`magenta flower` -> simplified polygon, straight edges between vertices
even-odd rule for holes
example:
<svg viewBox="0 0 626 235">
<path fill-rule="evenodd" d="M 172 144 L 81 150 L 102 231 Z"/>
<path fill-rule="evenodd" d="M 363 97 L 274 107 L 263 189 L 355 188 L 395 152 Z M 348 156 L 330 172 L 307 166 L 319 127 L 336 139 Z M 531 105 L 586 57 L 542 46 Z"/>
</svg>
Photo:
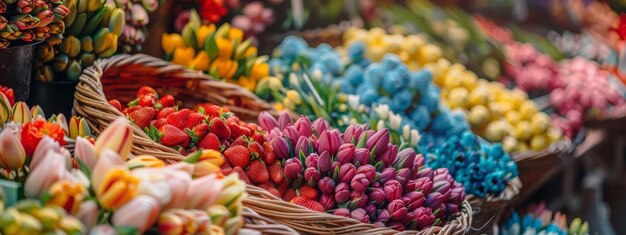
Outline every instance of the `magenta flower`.
<svg viewBox="0 0 626 235">
<path fill-rule="evenodd" d="M 356 168 L 351 163 L 342 164 L 339 170 L 339 182 L 347 183 L 351 183 L 351 180 L 355 177 L 356 173 Z"/>
<path fill-rule="evenodd" d="M 398 199 L 400 199 L 403 194 L 402 191 L 402 187 L 400 183 L 398 181 L 394 180 L 389 180 L 391 181 L 386 182 L 384 186 L 384 191 L 386 198 L 388 201 L 392 201 Z"/>
<path fill-rule="evenodd" d="M 431 178 L 423 177 L 422 178 L 418 178 L 415 182 L 415 189 L 413 190 L 419 191 L 426 195 L 432 193 L 433 183 L 430 179 Z"/>
<path fill-rule="evenodd" d="M 335 200 L 337 203 L 341 203 L 345 202 L 349 200 L 351 195 L 350 194 L 350 188 L 348 184 L 346 183 L 339 183 L 335 188 Z"/>
<path fill-rule="evenodd" d="M 343 164 L 347 163 L 351 163 L 355 152 L 355 148 L 353 144 L 349 143 L 343 143 L 339 148 L 337 156 L 337 160 L 341 163 Z"/>
<path fill-rule="evenodd" d="M 391 216 L 388 210 L 386 209 L 382 209 L 378 211 L 378 214 L 376 220 L 378 222 L 386 223 L 390 220 Z"/>
<path fill-rule="evenodd" d="M 424 195 L 420 192 L 412 191 L 414 192 L 409 192 L 405 194 L 402 198 L 403 201 L 409 210 L 412 211 L 418 208 L 423 206 L 425 199 Z"/>
<path fill-rule="evenodd" d="M 403 221 L 405 217 L 406 217 L 408 212 L 402 200 L 398 199 L 392 201 L 388 204 L 387 209 L 389 211 L 391 219 L 392 219 L 396 221 Z"/>
<path fill-rule="evenodd" d="M 286 177 L 290 179 L 295 179 L 302 171 L 302 166 L 300 160 L 296 158 L 290 158 L 286 160 L 285 165 L 284 172 Z"/>
<path fill-rule="evenodd" d="M 405 227 L 403 223 L 399 221 L 392 221 L 388 223 L 387 226 L 388 227 L 395 230 L 400 231 L 404 231 L 405 229 Z"/>
<path fill-rule="evenodd" d="M 276 119 L 271 115 L 267 112 L 261 112 L 258 117 L 258 121 L 261 128 L 269 132 L 275 128 L 278 128 L 278 123 Z M 286 115 L 286 112 L 282 112 L 285 113 Z"/>
<path fill-rule="evenodd" d="M 375 205 L 382 205 L 384 202 L 385 198 L 385 194 L 382 188 L 374 188 L 369 192 L 368 197 L 370 202 Z"/>
<path fill-rule="evenodd" d="M 291 122 L 292 121 L 290 116 L 289 113 L 285 112 L 282 112 L 279 117 L 277 124 L 278 128 L 279 128 L 282 130 L 284 130 Z"/>
<path fill-rule="evenodd" d="M 299 138 L 297 137 L 299 136 L 297 130 L 292 126 L 290 125 L 283 129 L 283 136 L 287 138 L 290 142 L 291 146 L 296 146 L 296 143 Z M 298 154 L 297 152 L 294 153 Z"/>
<path fill-rule="evenodd" d="M 344 142 L 347 143 L 358 143 L 359 138 L 364 129 L 363 127 L 355 124 L 352 124 L 348 126 L 344 132 L 343 137 Z"/>
<path fill-rule="evenodd" d="M 354 219 L 363 223 L 370 223 L 368 214 L 367 213 L 364 209 L 361 208 L 357 208 L 351 212 L 351 216 L 350 217 Z"/>
<path fill-rule="evenodd" d="M 385 183 L 391 180 L 395 179 L 396 170 L 393 168 L 385 168 L 381 173 L 380 182 Z"/>
<path fill-rule="evenodd" d="M 335 183 L 331 178 L 326 176 L 318 181 L 317 187 L 319 188 L 321 192 L 325 194 L 329 194 L 334 193 L 335 189 Z"/>
<path fill-rule="evenodd" d="M 318 166 L 319 158 L 320 158 L 318 154 L 316 153 L 312 153 L 308 155 L 305 160 L 305 165 L 308 169 L 308 167 L 312 167 L 316 168 Z"/>
<path fill-rule="evenodd" d="M 359 192 L 364 192 L 370 182 L 365 174 L 359 173 L 361 174 L 356 174 L 354 178 L 351 179 L 350 185 L 353 190 Z"/>
<path fill-rule="evenodd" d="M 409 169 L 407 168 L 403 168 L 396 171 L 396 175 L 395 179 L 402 185 L 406 185 L 407 182 L 410 178 L 411 173 Z"/>
<path fill-rule="evenodd" d="M 310 137 L 312 134 L 312 126 L 310 121 L 309 118 L 305 117 L 300 117 L 294 124 L 294 126 L 298 132 L 300 136 Z"/>
<path fill-rule="evenodd" d="M 398 153 L 394 163 L 393 164 L 394 168 L 398 169 L 405 168 L 412 169 L 416 156 L 415 150 L 411 148 L 406 148 Z"/>
<path fill-rule="evenodd" d="M 322 152 L 320 156 L 317 163 L 317 168 L 320 173 L 324 175 L 325 175 L 332 169 L 331 166 L 331 157 L 329 153 L 327 152 Z"/>
<path fill-rule="evenodd" d="M 329 124 L 326 120 L 322 118 L 317 118 L 313 123 L 313 128 L 318 134 L 318 135 L 327 130 L 329 126 Z"/>
<path fill-rule="evenodd" d="M 315 186 L 318 181 L 320 180 L 321 176 L 320 172 L 315 168 L 313 167 L 309 167 L 305 170 L 304 174 L 304 178 L 308 185 L 309 184 L 311 186 Z"/>
<path fill-rule="evenodd" d="M 432 179 L 433 179 L 433 175 L 434 176 L 432 168 L 427 168 L 429 167 L 421 169 L 420 169 L 415 178 L 419 178 L 426 177 Z"/>
<path fill-rule="evenodd" d="M 398 146 L 390 143 L 388 143 L 386 149 L 383 153 L 382 155 L 376 155 L 376 161 L 382 161 L 384 166 L 387 167 L 391 166 L 391 165 L 396 157 L 398 152 Z"/>
<path fill-rule="evenodd" d="M 333 213 L 335 215 L 341 216 L 349 218 L 351 217 L 351 213 L 349 209 L 345 208 L 340 208 L 336 209 Z"/>
<path fill-rule="evenodd" d="M 417 229 L 421 229 L 429 227 L 434 223 L 435 219 L 431 209 L 427 207 L 419 207 L 413 211 L 414 216 L 415 214 L 417 225 Z"/>
<path fill-rule="evenodd" d="M 387 149 L 387 147 L 389 143 L 389 132 L 386 128 L 380 130 L 376 132 L 369 138 L 367 140 L 365 147 L 371 151 L 373 151 L 376 156 L 382 156 L 382 155 Z"/>
<path fill-rule="evenodd" d="M 375 205 L 371 204 L 368 204 L 363 207 L 363 208 L 368 215 L 375 215 L 377 211 L 377 209 Z"/>
<path fill-rule="evenodd" d="M 336 155 L 338 151 L 340 145 L 343 144 L 341 139 L 339 137 L 339 133 L 337 130 L 333 129 L 334 130 L 327 130 L 321 133 L 320 136 L 318 143 L 318 151 L 321 152 L 327 151 L 330 155 Z"/>
<path fill-rule="evenodd" d="M 370 159 L 370 152 L 368 149 L 364 148 L 359 148 L 355 150 L 354 155 L 352 161 L 353 164 L 361 166 L 366 165 L 369 163 Z"/>
<path fill-rule="evenodd" d="M 303 153 L 305 157 L 309 155 L 309 137 L 301 136 L 298 139 L 297 143 L 296 141 L 296 146 L 294 150 L 294 154 L 298 157 L 300 153 Z"/>
<path fill-rule="evenodd" d="M 289 149 L 289 145 L 287 141 L 283 138 L 279 136 L 279 137 L 271 139 L 270 144 L 271 144 L 276 156 L 280 159 L 288 158 L 290 153 Z"/>
<path fill-rule="evenodd" d="M 352 191 L 351 194 L 351 200 L 349 204 L 348 205 L 349 208 L 361 208 L 368 204 L 368 196 L 363 192 Z"/>
<path fill-rule="evenodd" d="M 319 201 L 322 206 L 323 206 L 325 210 L 330 210 L 334 208 L 336 204 L 334 194 L 322 194 Z"/>
<path fill-rule="evenodd" d="M 359 174 L 364 174 L 369 182 L 374 182 L 374 180 L 376 176 L 376 169 L 371 165 L 361 165 L 363 166 L 358 167 L 356 173 Z"/>
<path fill-rule="evenodd" d="M 435 192 L 432 193 L 427 195 L 424 204 L 424 206 L 428 207 L 434 210 L 440 207 L 444 201 L 444 197 L 441 193 Z"/>
</svg>

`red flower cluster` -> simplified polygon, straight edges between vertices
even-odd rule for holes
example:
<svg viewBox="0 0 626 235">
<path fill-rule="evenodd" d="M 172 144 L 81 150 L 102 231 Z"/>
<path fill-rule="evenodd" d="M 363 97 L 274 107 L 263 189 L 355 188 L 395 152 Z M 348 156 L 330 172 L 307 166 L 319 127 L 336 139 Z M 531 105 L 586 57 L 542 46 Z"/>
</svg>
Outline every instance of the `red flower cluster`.
<svg viewBox="0 0 626 235">
<path fill-rule="evenodd" d="M 619 23 L 617 27 L 612 29 L 619 35 L 619 36 L 621 40 L 626 40 L 626 14 L 621 13 Z"/>
<path fill-rule="evenodd" d="M 227 13 L 227 9 L 223 0 L 201 0 L 200 3 L 199 14 L 202 18 L 203 19 L 210 22 L 211 23 L 216 23 L 220 21 L 222 17 L 226 15 Z"/>
<path fill-rule="evenodd" d="M 47 135 L 57 142 L 62 146 L 66 144 L 64 140 L 64 135 L 65 133 L 62 127 L 54 123 L 48 123 L 44 118 L 39 118 L 35 120 L 24 125 L 21 130 L 21 142 L 28 156 L 32 156 L 37 146 L 42 138 Z"/>
</svg>

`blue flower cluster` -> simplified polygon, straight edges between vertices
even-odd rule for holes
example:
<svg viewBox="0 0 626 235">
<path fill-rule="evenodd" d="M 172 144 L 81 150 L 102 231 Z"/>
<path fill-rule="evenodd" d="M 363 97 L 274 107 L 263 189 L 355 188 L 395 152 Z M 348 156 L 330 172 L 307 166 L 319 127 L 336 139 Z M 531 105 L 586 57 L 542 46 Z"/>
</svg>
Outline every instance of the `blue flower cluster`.
<svg viewBox="0 0 626 235">
<path fill-rule="evenodd" d="M 329 74 L 333 76 L 338 76 L 344 71 L 344 64 L 341 59 L 341 57 L 334 48 L 327 44 L 322 44 L 315 48 L 309 47 L 306 41 L 299 37 L 293 36 L 288 36 L 283 41 L 275 50 L 275 54 L 268 62 L 271 75 L 284 74 L 292 72 L 296 72 L 293 65 L 298 62 L 308 66 L 308 73 L 318 69 L 324 74 Z"/>
<path fill-rule="evenodd" d="M 547 234 L 562 235 L 566 235 L 570 234 L 566 229 L 562 229 L 554 223 L 552 222 L 544 226 L 541 218 L 536 218 L 531 214 L 527 214 L 520 220 L 520 215 L 516 212 L 514 212 L 511 217 L 504 224 L 500 225 L 500 233 L 504 235 L 511 235 L 534 234 Z"/>
<path fill-rule="evenodd" d="M 466 131 L 460 137 L 452 136 L 442 145 L 436 146 L 432 145 L 426 149 L 427 153 L 427 166 L 435 168 L 445 167 L 449 169 L 451 175 L 459 182 L 463 184 L 467 193 L 481 198 L 490 195 L 498 195 L 505 189 L 508 182 L 512 179 L 518 176 L 518 171 L 517 166 L 511 158 L 503 149 L 501 144 L 495 144 L 481 143 L 473 133 Z"/>
</svg>

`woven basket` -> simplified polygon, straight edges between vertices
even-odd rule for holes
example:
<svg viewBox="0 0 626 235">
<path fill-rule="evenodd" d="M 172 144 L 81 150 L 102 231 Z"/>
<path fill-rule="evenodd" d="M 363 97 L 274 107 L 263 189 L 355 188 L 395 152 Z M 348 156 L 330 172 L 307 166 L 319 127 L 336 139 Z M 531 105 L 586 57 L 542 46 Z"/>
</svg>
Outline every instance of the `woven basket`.
<svg viewBox="0 0 626 235">
<path fill-rule="evenodd" d="M 248 229 L 259 231 L 263 234 L 270 234 L 285 235 L 300 234 L 295 230 L 288 226 L 281 224 L 279 224 L 272 219 L 261 215 L 251 209 L 246 207 L 242 213 L 245 222 L 243 228 Z"/>
<path fill-rule="evenodd" d="M 334 215 L 326 213 L 313 211 L 303 207 L 283 201 L 264 190 L 257 187 L 248 185 L 247 188 L 248 198 L 244 200 L 244 206 L 252 209 L 261 215 L 272 218 L 273 220 L 291 227 L 299 232 L 309 234 L 417 234 L 424 235 L 428 234 L 457 235 L 468 233 L 472 219 L 472 206 L 465 200 L 462 206 L 462 211 L 456 219 L 441 227 L 434 226 L 430 228 L 420 231 L 405 231 L 401 232 L 387 228 L 379 227 L 375 225 L 363 223 L 353 219 Z"/>
<path fill-rule="evenodd" d="M 495 223 L 499 220 L 500 216 L 509 203 L 515 196 L 519 194 L 522 186 L 521 180 L 517 177 L 510 181 L 504 191 L 497 196 L 489 196 L 485 198 L 479 198 L 469 195 L 466 198 L 472 206 L 474 211 L 470 234 L 483 234 L 490 230 Z"/>
<path fill-rule="evenodd" d="M 252 93 L 238 85 L 222 82 L 200 72 L 187 69 L 179 65 L 175 65 L 157 58 L 141 54 L 134 55 L 119 55 L 106 59 L 97 60 L 93 66 L 86 69 L 80 77 L 80 81 L 76 88 L 74 108 L 78 115 L 86 118 L 92 129 L 97 134 L 104 130 L 110 123 L 124 115 L 108 103 L 107 99 L 115 98 L 124 103 L 133 100 L 138 89 L 143 85 L 151 86 L 163 94 L 170 94 L 190 106 L 206 102 L 226 107 L 243 120 L 256 121 L 259 113 L 263 111 L 269 111 L 275 114 L 272 106 L 261 100 Z M 138 155 L 146 154 L 155 156 L 170 162 L 183 160 L 183 156 L 173 149 L 154 142 L 142 129 L 133 124 L 134 142 L 132 150 L 133 154 Z"/>
</svg>

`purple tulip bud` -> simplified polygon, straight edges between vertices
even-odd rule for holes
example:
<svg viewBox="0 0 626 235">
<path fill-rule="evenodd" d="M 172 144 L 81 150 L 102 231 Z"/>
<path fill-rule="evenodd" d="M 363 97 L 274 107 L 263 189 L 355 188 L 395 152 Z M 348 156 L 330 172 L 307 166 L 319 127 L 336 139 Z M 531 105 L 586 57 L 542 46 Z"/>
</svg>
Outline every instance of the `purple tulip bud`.
<svg viewBox="0 0 626 235">
<path fill-rule="evenodd" d="M 298 156 L 302 152 L 306 156 L 310 155 L 309 154 L 309 138 L 308 138 L 304 136 L 300 136 L 297 141 L 296 146 L 294 150 L 295 155 Z"/>
<path fill-rule="evenodd" d="M 296 158 L 288 158 L 285 163 L 285 167 L 284 172 L 286 177 L 290 179 L 295 179 L 302 171 L 302 166 L 300 160 Z"/>
<path fill-rule="evenodd" d="M 289 157 L 290 152 L 288 142 L 283 138 L 279 136 L 279 137 L 271 139 L 270 144 L 271 144 L 276 156 L 281 159 L 283 159 Z"/>
<path fill-rule="evenodd" d="M 387 209 L 390 213 L 391 219 L 398 221 L 403 221 L 403 220 L 406 216 L 408 212 L 402 200 L 398 199 L 392 201 L 388 204 Z"/>
<path fill-rule="evenodd" d="M 313 129 L 315 129 L 318 134 L 319 134 L 327 130 L 329 126 L 329 124 L 326 120 L 322 118 L 317 118 L 313 123 Z"/>
<path fill-rule="evenodd" d="M 358 140 L 364 129 L 360 126 L 355 124 L 350 124 L 346 129 L 343 135 L 343 139 L 345 143 L 358 143 Z"/>
<path fill-rule="evenodd" d="M 305 163 L 306 167 L 317 167 L 318 165 L 319 160 L 320 156 L 316 153 L 312 153 L 305 159 Z"/>
<path fill-rule="evenodd" d="M 361 166 L 368 164 L 370 159 L 370 152 L 368 149 L 364 148 L 360 148 L 355 150 L 354 155 L 352 161 L 352 163 L 356 165 L 357 163 Z"/>
<path fill-rule="evenodd" d="M 359 192 L 364 192 L 367 187 L 368 186 L 370 181 L 368 180 L 366 175 L 361 173 L 362 174 L 356 174 L 354 178 L 351 179 L 350 185 L 353 190 Z"/>
<path fill-rule="evenodd" d="M 426 207 L 421 207 L 414 210 L 413 213 L 415 215 L 417 224 L 417 229 L 419 230 L 420 229 L 429 227 L 434 223 L 435 219 L 430 208 Z"/>
<path fill-rule="evenodd" d="M 271 115 L 267 112 L 261 112 L 258 117 L 259 124 L 263 130 L 268 131 L 268 132 L 278 127 L 278 123 L 276 119 Z"/>
<path fill-rule="evenodd" d="M 385 183 L 391 180 L 395 179 L 396 170 L 393 168 L 385 168 L 381 173 L 380 181 L 383 183 Z"/>
<path fill-rule="evenodd" d="M 323 152 L 319 157 L 317 166 L 318 170 L 321 174 L 326 175 L 328 171 L 332 170 L 331 165 L 331 157 L 329 153 L 327 152 Z"/>
<path fill-rule="evenodd" d="M 365 138 L 364 140 L 366 144 L 367 142 L 376 132 L 377 131 L 372 130 L 364 129 L 360 136 L 359 137 L 359 141 L 361 141 L 361 139 Z"/>
<path fill-rule="evenodd" d="M 375 205 L 371 204 L 368 204 L 363 207 L 363 208 L 369 216 L 370 215 L 375 215 L 377 211 L 377 209 Z"/>
<path fill-rule="evenodd" d="M 378 131 L 373 135 L 369 138 L 367 140 L 365 147 L 370 150 L 373 151 L 376 156 L 382 156 L 383 153 L 387 150 L 387 146 L 389 143 L 389 132 L 386 128 Z"/>
<path fill-rule="evenodd" d="M 342 165 L 341 163 L 337 161 L 333 161 L 331 165 L 331 174 L 335 174 L 334 173 L 336 170 L 338 175 L 339 174 L 339 170 Z M 338 178 L 337 180 L 339 180 Z"/>
<path fill-rule="evenodd" d="M 351 163 L 352 161 L 355 150 L 355 148 L 353 144 L 349 143 L 344 143 L 346 144 L 342 144 L 339 148 L 337 156 L 338 161 L 344 164 L 347 163 Z"/>
<path fill-rule="evenodd" d="M 370 184 L 372 185 L 369 185 L 373 188 L 381 188 L 382 190 L 383 186 L 379 181 L 376 181 Z M 378 176 L 378 173 L 377 174 Z"/>
<path fill-rule="evenodd" d="M 388 227 L 397 231 L 404 231 L 405 229 L 405 227 L 403 223 L 399 221 L 392 221 L 388 223 L 387 226 Z"/>
<path fill-rule="evenodd" d="M 352 218 L 363 223 L 370 223 L 368 214 L 367 213 L 364 209 L 360 208 L 356 209 L 351 212 L 351 218 Z"/>
<path fill-rule="evenodd" d="M 446 207 L 444 203 L 440 204 L 439 205 L 439 206 L 435 208 L 432 208 L 430 209 L 436 212 L 435 215 L 436 218 L 440 218 L 442 220 L 446 218 L 449 215 L 447 211 Z"/>
<path fill-rule="evenodd" d="M 350 194 L 350 188 L 348 184 L 346 183 L 339 183 L 335 188 L 335 200 L 337 203 L 341 203 L 345 202 L 349 200 L 351 195 Z"/>
<path fill-rule="evenodd" d="M 389 143 L 386 148 L 382 155 L 376 155 L 376 161 L 382 161 L 384 166 L 387 167 L 391 166 L 391 165 L 396 157 L 398 152 L 398 146 L 393 144 Z"/>
<path fill-rule="evenodd" d="M 371 165 L 363 165 L 359 167 L 358 166 L 356 173 L 359 174 L 364 174 L 369 182 L 373 182 L 375 178 L 376 174 L 376 169 Z"/>
<path fill-rule="evenodd" d="M 404 186 L 403 190 L 406 192 L 418 191 L 417 190 L 417 184 L 416 186 L 417 181 L 415 180 L 408 180 Z"/>
<path fill-rule="evenodd" d="M 427 195 L 424 204 L 424 206 L 429 207 L 434 210 L 440 207 L 444 200 L 444 196 L 441 193 L 435 192 L 432 193 Z"/>
<path fill-rule="evenodd" d="M 333 129 L 334 130 L 327 130 L 321 133 L 320 136 L 318 143 L 319 147 L 318 146 L 318 151 L 321 152 L 327 151 L 330 155 L 336 155 L 340 145 L 342 144 L 342 140 L 339 137 L 339 133 L 338 131 Z"/>
<path fill-rule="evenodd" d="M 406 185 L 407 181 L 410 179 L 410 175 L 411 173 L 408 168 L 403 168 L 396 171 L 396 175 L 395 179 L 402 185 Z"/>
<path fill-rule="evenodd" d="M 388 201 L 397 200 L 395 199 L 400 199 L 402 195 L 402 187 L 400 183 L 398 181 L 394 180 L 389 180 L 391 181 L 386 182 L 384 186 L 384 192 Z"/>
<path fill-rule="evenodd" d="M 388 222 L 390 218 L 390 214 L 388 210 L 386 209 L 381 209 L 380 211 L 379 209 L 376 220 L 378 222 L 386 223 Z"/>
<path fill-rule="evenodd" d="M 318 142 L 317 137 L 313 136 L 310 139 L 310 144 L 312 145 L 314 152 L 318 152 L 319 146 Z"/>
<path fill-rule="evenodd" d="M 451 190 L 451 194 L 449 198 L 449 202 L 451 202 L 455 204 L 461 204 L 465 197 L 465 193 L 464 188 L 463 186 L 459 187 L 455 184 L 455 185 Z"/>
<path fill-rule="evenodd" d="M 431 178 L 424 177 L 416 179 L 415 182 L 415 190 L 422 192 L 425 195 L 432 193 L 433 183 L 430 179 Z"/>
<path fill-rule="evenodd" d="M 350 183 L 353 178 L 355 177 L 356 173 L 356 168 L 351 163 L 348 163 L 341 165 L 339 172 L 339 182 Z"/>
<path fill-rule="evenodd" d="M 299 138 L 298 138 L 299 136 L 297 131 L 293 126 L 289 125 L 287 127 L 283 129 L 283 136 L 288 138 L 290 142 L 291 146 L 296 146 L 296 143 Z M 297 155 L 297 152 L 296 153 Z"/>
<path fill-rule="evenodd" d="M 320 190 L 321 192 L 325 194 L 329 194 L 334 193 L 335 189 L 335 182 L 329 177 L 324 177 L 318 181 L 318 185 L 317 186 Z"/>
<path fill-rule="evenodd" d="M 416 171 L 421 168 L 425 165 L 425 159 L 423 155 L 424 154 L 417 154 L 413 164 L 412 168 L 416 170 Z"/>
<path fill-rule="evenodd" d="M 414 163 L 416 155 L 415 150 L 411 148 L 406 148 L 398 153 L 396 159 L 396 160 L 393 164 L 395 168 L 406 168 L 411 169 Z"/>
<path fill-rule="evenodd" d="M 445 181 L 438 181 L 440 182 L 435 182 L 433 185 L 433 192 L 437 192 L 443 194 L 445 194 L 450 192 L 451 186 L 449 182 Z"/>
<path fill-rule="evenodd" d="M 407 215 L 404 220 L 403 223 L 405 224 L 409 224 L 413 221 L 416 220 L 416 217 L 414 213 L 410 210 L 407 213 Z"/>
<path fill-rule="evenodd" d="M 368 196 L 363 192 L 352 191 L 351 194 L 351 202 L 354 206 L 356 208 L 361 208 L 368 204 Z"/>
<path fill-rule="evenodd" d="M 277 124 L 278 127 L 282 130 L 286 128 L 291 122 L 292 121 L 290 115 L 286 112 L 282 112 L 279 117 Z"/>
<path fill-rule="evenodd" d="M 315 186 L 318 181 L 320 180 L 321 176 L 320 172 L 315 168 L 313 167 L 309 167 L 305 170 L 304 175 L 305 181 L 311 186 Z"/>
<path fill-rule="evenodd" d="M 434 171 L 434 176 L 440 176 L 440 175 L 447 178 L 447 175 L 449 175 L 449 170 L 446 168 L 439 168 Z M 436 179 L 435 181 L 437 181 Z"/>
<path fill-rule="evenodd" d="M 341 216 L 344 217 L 350 218 L 351 213 L 349 209 L 345 208 L 340 208 L 336 209 L 333 213 L 335 215 Z"/>
<path fill-rule="evenodd" d="M 334 194 L 322 194 L 319 201 L 322 206 L 323 206 L 325 210 L 329 210 L 334 208 L 336 204 L 334 196 Z"/>
<path fill-rule="evenodd" d="M 456 213 L 459 212 L 459 208 L 458 204 L 452 203 L 446 203 L 445 205 L 447 214 L 451 215 Z"/>
<path fill-rule="evenodd" d="M 378 206 L 383 204 L 385 199 L 385 194 L 382 188 L 373 188 L 369 193 L 368 195 L 369 201 L 373 204 Z"/>
<path fill-rule="evenodd" d="M 430 179 L 433 179 L 433 172 L 432 168 L 427 168 L 429 167 L 420 169 L 415 178 L 419 178 L 426 177 Z"/>
<path fill-rule="evenodd" d="M 271 140 L 275 139 L 276 138 L 283 138 L 283 131 L 280 129 L 277 128 L 270 131 L 265 132 L 268 133 L 268 139 Z"/>
<path fill-rule="evenodd" d="M 294 124 L 294 126 L 298 131 L 300 136 L 310 137 L 312 134 L 312 126 L 310 121 L 308 117 L 302 116 L 304 117 L 299 118 Z"/>
<path fill-rule="evenodd" d="M 424 196 L 421 192 L 417 192 L 413 191 L 406 194 L 401 198 L 410 211 L 414 210 L 419 207 L 422 207 L 425 201 L 425 197 Z"/>
</svg>

